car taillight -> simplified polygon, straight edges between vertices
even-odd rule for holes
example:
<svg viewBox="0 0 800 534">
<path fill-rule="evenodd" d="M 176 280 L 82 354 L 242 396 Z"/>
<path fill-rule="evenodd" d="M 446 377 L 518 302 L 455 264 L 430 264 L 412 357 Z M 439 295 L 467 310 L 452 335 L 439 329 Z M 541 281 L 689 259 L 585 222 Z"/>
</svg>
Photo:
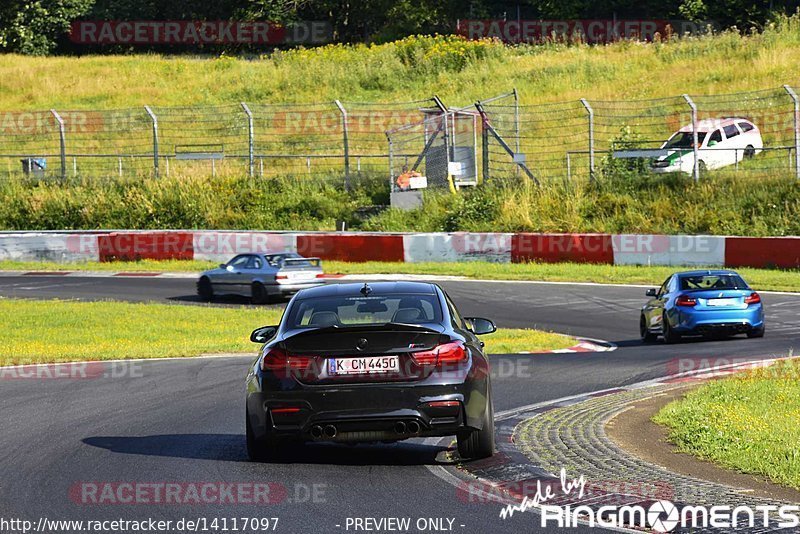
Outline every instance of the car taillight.
<svg viewBox="0 0 800 534">
<path fill-rule="evenodd" d="M 279 274 L 275 276 L 276 280 L 284 280 L 288 279 L 288 275 L 285 275 Z"/>
<path fill-rule="evenodd" d="M 430 350 L 418 352 L 412 355 L 415 361 L 422 366 L 430 366 L 435 365 L 440 366 L 444 364 L 451 364 L 461 362 L 467 359 L 467 352 L 462 342 L 457 341 L 440 345 Z"/>
<path fill-rule="evenodd" d="M 761 301 L 760 295 L 756 292 L 752 292 L 751 294 L 744 299 L 744 302 L 749 305 L 752 304 L 760 303 Z"/>
<path fill-rule="evenodd" d="M 261 359 L 261 370 L 265 371 L 269 370 L 273 371 L 278 370 L 307 370 L 314 358 L 310 356 L 298 356 L 294 355 L 290 356 L 283 350 L 278 348 L 273 347 L 268 350 Z"/>
<path fill-rule="evenodd" d="M 694 307 L 697 303 L 697 299 L 693 298 L 686 295 L 680 295 L 675 301 L 676 306 Z"/>
<path fill-rule="evenodd" d="M 318 273 L 316 276 L 316 278 L 324 278 L 327 276 L 323 273 Z"/>
<path fill-rule="evenodd" d="M 270 408 L 271 414 L 292 414 L 299 413 L 302 409 L 299 407 L 293 406 L 284 407 Z"/>
</svg>

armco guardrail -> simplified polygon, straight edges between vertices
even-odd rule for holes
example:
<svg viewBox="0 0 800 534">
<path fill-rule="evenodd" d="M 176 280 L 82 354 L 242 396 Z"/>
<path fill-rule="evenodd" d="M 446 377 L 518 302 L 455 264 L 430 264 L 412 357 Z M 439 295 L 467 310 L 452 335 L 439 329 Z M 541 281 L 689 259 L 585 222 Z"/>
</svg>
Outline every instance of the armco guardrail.
<svg viewBox="0 0 800 534">
<path fill-rule="evenodd" d="M 405 234 L 399 233 L 227 231 L 120 231 L 101 232 L 0 232 L 0 260 L 75 262 L 150 259 L 189 259 L 223 261 L 238 253 L 293 251 L 323 259 L 356 262 L 376 261 L 399 262 L 455 262 L 480 260 L 503 263 L 546 262 L 574 262 L 603 264 L 799 268 L 800 264 L 800 237 L 752 237 L 685 235 L 491 233 L 437 233 Z"/>
</svg>

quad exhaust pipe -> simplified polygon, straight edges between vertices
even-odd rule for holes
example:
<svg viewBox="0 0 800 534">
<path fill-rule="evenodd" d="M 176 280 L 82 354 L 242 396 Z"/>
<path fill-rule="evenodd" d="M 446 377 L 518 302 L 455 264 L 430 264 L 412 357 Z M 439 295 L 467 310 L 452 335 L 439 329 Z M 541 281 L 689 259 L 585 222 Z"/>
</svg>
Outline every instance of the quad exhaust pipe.
<svg viewBox="0 0 800 534">
<path fill-rule="evenodd" d="M 322 425 L 313 425 L 310 430 L 311 437 L 315 440 L 332 439 L 338 435 L 338 430 L 336 426 L 332 424 L 328 424 L 323 427 Z M 397 435 L 415 435 L 419 434 L 421 427 L 418 422 L 412 420 L 407 423 L 403 421 L 396 422 L 394 426 L 394 430 Z"/>
</svg>

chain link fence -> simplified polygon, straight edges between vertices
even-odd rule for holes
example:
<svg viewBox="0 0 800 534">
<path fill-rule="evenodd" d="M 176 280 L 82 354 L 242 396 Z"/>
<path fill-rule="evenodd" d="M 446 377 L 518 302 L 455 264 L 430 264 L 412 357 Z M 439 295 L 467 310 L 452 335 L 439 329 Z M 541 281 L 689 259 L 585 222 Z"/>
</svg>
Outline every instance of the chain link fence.
<svg viewBox="0 0 800 534">
<path fill-rule="evenodd" d="M 706 171 L 731 172 L 747 176 L 791 176 L 800 178 L 800 109 L 797 97 L 791 85 L 764 90 L 716 95 L 684 95 L 654 99 L 603 101 L 588 99 L 537 105 L 520 105 L 515 92 L 481 104 L 488 121 L 503 141 L 489 135 L 484 147 L 485 163 L 482 176 L 504 180 L 521 177 L 524 164 L 537 179 L 575 179 L 596 177 L 598 172 L 620 167 L 637 168 L 643 172 L 660 170 L 657 162 L 678 158 L 679 169 L 697 179 Z M 742 119 L 751 122 L 759 130 L 761 141 L 745 133 Z M 684 132 L 688 140 L 685 146 L 671 145 L 678 142 L 678 132 Z"/>
<path fill-rule="evenodd" d="M 0 113 L 0 173 L 9 176 L 21 174 L 47 178 L 168 176 L 172 173 L 246 173 L 252 177 L 325 178 L 348 187 L 362 176 L 388 177 L 393 191 L 420 186 L 419 177 L 425 177 L 428 187 L 457 189 L 487 180 L 505 181 L 563 179 L 591 179 L 617 166 L 658 172 L 656 161 L 677 157 L 681 171 L 698 179 L 705 171 L 738 173 L 749 176 L 800 176 L 800 103 L 791 85 L 762 90 L 721 95 L 683 95 L 654 99 L 606 101 L 589 99 L 523 106 L 516 90 L 461 108 L 448 108 L 438 97 L 397 103 L 341 102 L 298 104 L 241 103 L 213 106 L 175 107 L 144 107 L 107 110 L 60 110 Z M 728 142 L 734 135 L 747 133 L 731 123 L 749 120 L 759 129 L 761 140 L 750 147 Z M 689 141 L 666 148 L 678 138 L 678 131 Z"/>
<path fill-rule="evenodd" d="M 423 120 L 436 103 L 431 99 L 389 103 L 359 102 L 338 102 L 299 104 L 244 103 L 214 106 L 174 107 L 145 106 L 131 109 L 30 112 L 0 112 L 0 173 L 10 176 L 21 173 L 43 178 L 168 176 L 172 173 L 246 173 L 254 177 L 322 178 L 338 180 L 346 187 L 361 175 L 388 175 L 388 158 L 385 133 L 387 129 Z"/>
</svg>

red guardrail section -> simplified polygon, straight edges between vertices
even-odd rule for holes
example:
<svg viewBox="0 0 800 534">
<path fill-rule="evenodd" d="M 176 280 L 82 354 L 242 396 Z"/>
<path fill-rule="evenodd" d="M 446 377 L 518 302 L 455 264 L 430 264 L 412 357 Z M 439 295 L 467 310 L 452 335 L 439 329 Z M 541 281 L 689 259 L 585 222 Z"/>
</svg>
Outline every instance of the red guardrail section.
<svg viewBox="0 0 800 534">
<path fill-rule="evenodd" d="M 404 251 L 402 235 L 380 234 L 302 234 L 297 236 L 297 252 L 301 255 L 309 257 L 318 257 L 328 260 L 336 260 L 354 262 L 381 261 L 392 262 L 404 262 Z"/>
<path fill-rule="evenodd" d="M 727 237 L 725 241 L 725 267 L 771 267 L 794 268 L 800 267 L 800 237 Z"/>
<path fill-rule="evenodd" d="M 119 260 L 128 260 L 151 259 L 162 260 L 171 259 L 192 260 L 194 255 L 193 246 L 193 232 L 175 231 L 177 232 L 114 232 L 98 236 L 99 259 L 103 262 Z"/>
</svg>

